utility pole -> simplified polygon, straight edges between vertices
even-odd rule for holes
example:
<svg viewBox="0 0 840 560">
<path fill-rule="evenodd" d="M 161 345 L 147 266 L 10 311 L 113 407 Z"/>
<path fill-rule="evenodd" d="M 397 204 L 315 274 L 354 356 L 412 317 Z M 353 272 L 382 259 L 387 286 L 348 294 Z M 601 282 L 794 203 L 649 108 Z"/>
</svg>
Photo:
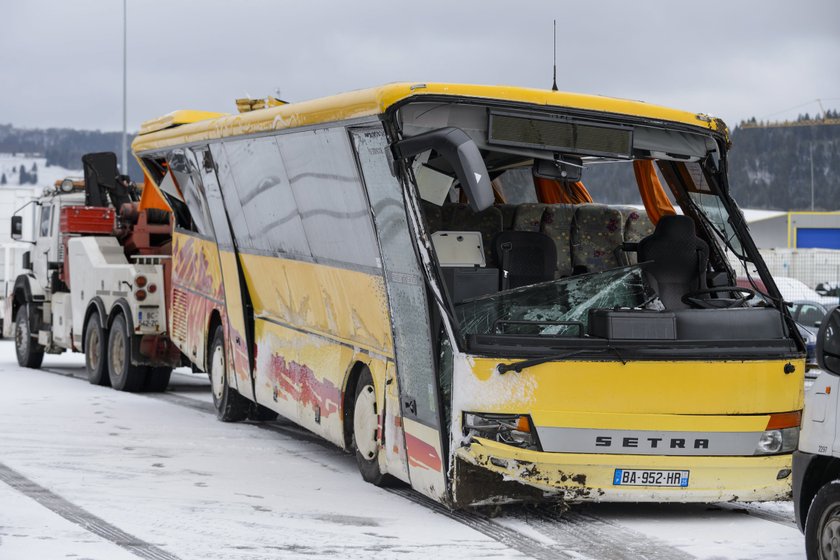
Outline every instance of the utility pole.
<svg viewBox="0 0 840 560">
<path fill-rule="evenodd" d="M 121 174 L 128 174 L 127 155 L 127 0 L 123 0 L 123 13 L 124 19 L 123 24 L 123 114 L 122 145 Z"/>
<path fill-rule="evenodd" d="M 811 194 L 811 211 L 814 211 L 814 177 L 813 154 L 813 141 L 809 141 L 810 151 L 810 172 Z"/>
</svg>

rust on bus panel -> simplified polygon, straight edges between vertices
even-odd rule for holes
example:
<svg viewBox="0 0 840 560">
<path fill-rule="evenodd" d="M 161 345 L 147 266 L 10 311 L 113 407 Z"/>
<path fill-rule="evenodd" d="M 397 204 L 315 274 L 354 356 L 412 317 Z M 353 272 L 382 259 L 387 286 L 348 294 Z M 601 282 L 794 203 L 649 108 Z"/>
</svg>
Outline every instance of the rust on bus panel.
<svg viewBox="0 0 840 560">
<path fill-rule="evenodd" d="M 328 379 L 318 380 L 311 367 L 292 361 L 288 361 L 282 356 L 274 353 L 271 358 L 270 369 L 270 378 L 274 384 L 274 395 L 287 401 L 290 397 L 294 401 L 318 411 L 320 416 L 328 417 L 334 413 L 340 412 L 343 392 Z"/>
</svg>

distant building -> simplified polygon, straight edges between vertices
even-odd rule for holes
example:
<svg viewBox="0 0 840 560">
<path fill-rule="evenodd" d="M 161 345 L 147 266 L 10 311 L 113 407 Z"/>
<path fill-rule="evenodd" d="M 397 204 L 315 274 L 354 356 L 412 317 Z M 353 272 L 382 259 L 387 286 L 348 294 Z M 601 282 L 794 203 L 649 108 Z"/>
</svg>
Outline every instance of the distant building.
<svg viewBox="0 0 840 560">
<path fill-rule="evenodd" d="M 840 212 L 811 212 L 797 211 L 793 212 L 758 210 L 743 210 L 751 233 L 759 249 L 785 248 L 796 249 L 829 249 L 840 250 Z"/>
</svg>

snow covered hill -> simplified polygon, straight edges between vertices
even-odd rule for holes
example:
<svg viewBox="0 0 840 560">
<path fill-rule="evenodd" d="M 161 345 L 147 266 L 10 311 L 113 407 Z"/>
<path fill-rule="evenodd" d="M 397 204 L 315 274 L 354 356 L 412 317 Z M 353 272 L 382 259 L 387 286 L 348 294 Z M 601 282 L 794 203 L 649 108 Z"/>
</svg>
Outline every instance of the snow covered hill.
<svg viewBox="0 0 840 560">
<path fill-rule="evenodd" d="M 0 188 L 17 187 L 36 187 L 38 192 L 44 187 L 53 185 L 56 180 L 61 180 L 68 176 L 79 177 L 83 175 L 82 169 L 68 169 L 55 165 L 47 166 L 46 159 L 42 154 L 0 153 Z M 20 180 L 21 176 L 20 169 L 23 165 L 25 176 L 37 176 L 35 183 L 28 182 L 21 184 Z M 5 175 L 6 183 L 2 181 Z"/>
</svg>

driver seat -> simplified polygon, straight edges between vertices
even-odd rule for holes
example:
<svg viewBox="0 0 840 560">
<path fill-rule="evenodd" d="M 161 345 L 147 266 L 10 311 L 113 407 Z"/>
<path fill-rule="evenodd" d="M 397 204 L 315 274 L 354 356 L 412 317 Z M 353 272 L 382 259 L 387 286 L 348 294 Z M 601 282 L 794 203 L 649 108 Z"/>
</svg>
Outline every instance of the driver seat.
<svg viewBox="0 0 840 560">
<path fill-rule="evenodd" d="M 686 309 L 690 307 L 681 300 L 684 295 L 699 290 L 706 289 L 706 272 L 709 255 L 709 248 L 705 241 L 697 237 L 694 222 L 691 218 L 681 215 L 667 215 L 661 217 L 653 233 L 639 241 L 637 254 L 639 263 L 645 263 L 644 268 L 648 280 L 656 291 L 662 304 L 669 310 Z"/>
</svg>

